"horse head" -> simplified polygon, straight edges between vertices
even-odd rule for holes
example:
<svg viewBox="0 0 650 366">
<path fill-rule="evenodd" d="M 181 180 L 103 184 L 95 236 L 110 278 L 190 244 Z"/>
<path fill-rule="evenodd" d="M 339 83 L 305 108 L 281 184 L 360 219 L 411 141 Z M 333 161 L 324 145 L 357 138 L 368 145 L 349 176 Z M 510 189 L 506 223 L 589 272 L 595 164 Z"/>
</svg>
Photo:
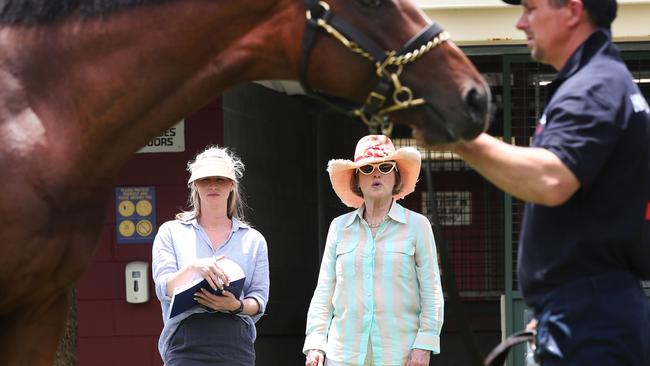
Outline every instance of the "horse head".
<svg viewBox="0 0 650 366">
<path fill-rule="evenodd" d="M 385 117 L 391 117 L 395 122 L 410 125 L 419 144 L 433 145 L 473 139 L 488 127 L 489 119 L 490 90 L 475 67 L 438 24 L 432 23 L 410 0 L 329 0 L 325 1 L 305 0 L 306 10 L 304 31 L 300 61 L 298 66 L 303 86 L 312 94 L 322 93 L 355 101 L 364 104 L 351 112 L 372 127 L 383 122 Z"/>
</svg>

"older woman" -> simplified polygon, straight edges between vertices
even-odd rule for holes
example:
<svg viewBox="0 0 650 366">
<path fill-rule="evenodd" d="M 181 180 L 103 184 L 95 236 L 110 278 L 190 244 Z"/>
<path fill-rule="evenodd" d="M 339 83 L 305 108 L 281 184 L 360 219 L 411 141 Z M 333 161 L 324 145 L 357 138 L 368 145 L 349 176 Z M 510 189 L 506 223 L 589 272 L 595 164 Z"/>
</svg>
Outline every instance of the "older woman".
<svg viewBox="0 0 650 366">
<path fill-rule="evenodd" d="M 253 344 L 256 334 L 255 323 L 263 314 L 269 295 L 269 278 L 267 248 L 266 241 L 262 235 L 243 221 L 239 183 L 244 167 L 241 161 L 225 148 L 209 147 L 188 164 L 190 195 L 189 200 L 190 210 L 176 215 L 176 220 L 166 222 L 160 228 L 155 238 L 152 253 L 152 267 L 156 293 L 161 303 L 164 326 L 159 342 L 159 349 L 166 366 L 193 365 L 254 366 L 255 356 Z M 240 298 L 225 290 L 221 296 L 202 289 L 194 294 L 197 305 L 174 317 L 170 317 L 170 304 L 174 289 L 198 278 L 205 278 L 212 288 L 222 289 L 229 284 L 229 277 L 218 261 L 224 257 L 240 266 L 246 276 Z"/>
<path fill-rule="evenodd" d="M 351 366 L 355 365 L 414 366 L 429 365 L 430 354 L 440 352 L 440 333 L 443 321 L 443 299 L 435 243 L 429 221 L 422 215 L 402 207 L 395 201 L 413 192 L 420 172 L 421 158 L 419 152 L 411 147 L 396 150 L 388 137 L 377 135 L 363 137 L 357 144 L 354 160 L 331 160 L 327 166 L 333 189 L 345 205 L 358 209 L 334 219 L 330 226 L 317 284 L 309 309 L 304 347 L 306 366 Z"/>
</svg>

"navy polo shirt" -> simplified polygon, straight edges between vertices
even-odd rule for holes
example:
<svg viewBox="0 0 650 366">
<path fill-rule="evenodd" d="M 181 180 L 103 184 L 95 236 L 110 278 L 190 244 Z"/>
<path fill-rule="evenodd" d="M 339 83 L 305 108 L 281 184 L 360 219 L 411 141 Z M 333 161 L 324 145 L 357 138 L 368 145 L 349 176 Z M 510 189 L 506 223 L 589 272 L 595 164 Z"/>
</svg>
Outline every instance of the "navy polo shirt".
<svg viewBox="0 0 650 366">
<path fill-rule="evenodd" d="M 518 274 L 520 288 L 528 305 L 535 306 L 550 290 L 577 278 L 618 270 L 629 271 L 642 278 L 650 278 L 650 244 L 648 240 L 650 188 L 650 109 L 620 57 L 618 49 L 611 41 L 609 30 L 601 29 L 592 34 L 574 53 L 550 85 L 550 100 L 538 123 L 532 146 L 545 148 L 558 156 L 580 181 L 581 187 L 566 203 L 556 207 L 527 203 L 525 208 L 520 239 Z"/>
</svg>

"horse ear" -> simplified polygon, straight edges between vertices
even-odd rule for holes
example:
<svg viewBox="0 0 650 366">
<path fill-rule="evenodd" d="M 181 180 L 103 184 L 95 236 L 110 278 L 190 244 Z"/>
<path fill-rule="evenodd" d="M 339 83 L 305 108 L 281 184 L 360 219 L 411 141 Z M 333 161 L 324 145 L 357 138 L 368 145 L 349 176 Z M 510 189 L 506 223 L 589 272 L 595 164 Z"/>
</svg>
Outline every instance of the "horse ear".
<svg viewBox="0 0 650 366">
<path fill-rule="evenodd" d="M 378 7 L 381 5 L 382 1 L 383 0 L 358 0 L 362 5 L 370 7 Z"/>
</svg>

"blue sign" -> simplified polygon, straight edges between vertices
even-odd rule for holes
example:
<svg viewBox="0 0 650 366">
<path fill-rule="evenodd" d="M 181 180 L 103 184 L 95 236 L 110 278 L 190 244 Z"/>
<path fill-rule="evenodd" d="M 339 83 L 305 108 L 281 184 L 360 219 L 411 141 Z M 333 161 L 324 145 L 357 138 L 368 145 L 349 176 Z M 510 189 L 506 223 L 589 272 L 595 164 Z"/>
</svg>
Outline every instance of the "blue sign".
<svg viewBox="0 0 650 366">
<path fill-rule="evenodd" d="M 118 244 L 135 243 L 152 243 L 155 236 L 155 228 L 156 222 L 155 187 L 152 186 L 148 187 L 118 187 L 115 189 L 116 217 L 116 235 Z"/>
</svg>

